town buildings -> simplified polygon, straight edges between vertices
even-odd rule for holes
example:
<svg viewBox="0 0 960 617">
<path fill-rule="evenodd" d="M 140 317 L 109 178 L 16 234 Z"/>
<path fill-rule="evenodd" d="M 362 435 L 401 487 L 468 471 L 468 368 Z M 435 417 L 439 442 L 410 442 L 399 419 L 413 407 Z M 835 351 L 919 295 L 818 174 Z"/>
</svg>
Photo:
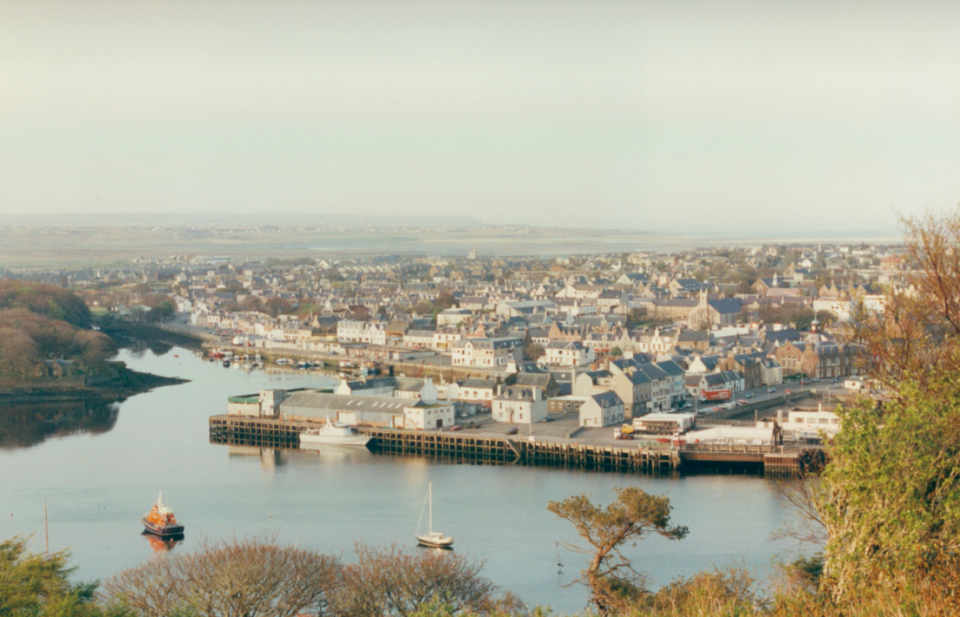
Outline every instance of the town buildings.
<svg viewBox="0 0 960 617">
<path fill-rule="evenodd" d="M 560 257 L 404 257 L 381 255 L 363 259 L 329 255 L 288 264 L 208 257 L 145 258 L 115 267 L 7 274 L 43 281 L 65 282 L 92 306 L 123 319 L 150 319 L 157 297 L 168 299 L 170 325 L 219 339 L 224 346 L 317 360 L 331 367 L 381 368 L 381 377 L 346 377 L 331 394 L 356 397 L 405 395 L 412 401 L 419 394 L 402 380 L 433 374 L 440 399 L 490 409 L 504 395 L 502 414 L 538 416 L 526 403 L 539 395 L 537 409 L 579 411 L 586 406 L 591 420 L 616 416 L 615 408 L 597 416 L 593 397 L 612 393 L 619 399 L 625 418 L 678 408 L 692 397 L 727 389 L 735 394 L 795 379 L 840 379 L 863 372 L 864 352 L 836 336 L 830 323 L 864 311 L 883 312 L 881 285 L 902 285 L 904 269 L 911 267 L 900 246 L 888 245 L 799 244 L 654 253 L 571 255 Z M 391 365 L 398 371 L 394 382 L 381 381 Z"/>
</svg>

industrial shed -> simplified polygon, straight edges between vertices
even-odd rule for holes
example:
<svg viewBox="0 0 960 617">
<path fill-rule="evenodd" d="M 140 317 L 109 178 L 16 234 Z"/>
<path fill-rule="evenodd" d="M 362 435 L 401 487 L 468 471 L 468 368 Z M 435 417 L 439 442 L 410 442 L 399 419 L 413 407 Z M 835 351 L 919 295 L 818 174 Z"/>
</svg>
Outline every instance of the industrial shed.
<svg viewBox="0 0 960 617">
<path fill-rule="evenodd" d="M 283 419 L 297 421 L 324 421 L 329 419 L 351 425 L 363 424 L 380 427 L 416 429 L 432 429 L 452 425 L 454 421 L 454 408 L 452 404 L 431 402 L 380 396 L 363 396 L 341 395 L 307 391 L 292 394 L 280 404 L 280 414 Z"/>
</svg>

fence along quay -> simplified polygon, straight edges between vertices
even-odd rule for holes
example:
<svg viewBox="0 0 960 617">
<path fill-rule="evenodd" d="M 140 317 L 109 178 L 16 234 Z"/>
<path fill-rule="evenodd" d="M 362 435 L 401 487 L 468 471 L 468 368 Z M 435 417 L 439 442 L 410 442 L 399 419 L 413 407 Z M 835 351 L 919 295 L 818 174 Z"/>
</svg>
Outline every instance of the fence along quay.
<svg viewBox="0 0 960 617">
<path fill-rule="evenodd" d="M 767 475 L 790 475 L 802 469 L 800 453 L 779 453 L 768 447 L 748 446 L 717 447 L 687 446 L 678 449 L 658 444 L 628 447 L 508 439 L 504 437 L 446 432 L 418 431 L 368 427 L 356 427 L 357 432 L 373 437 L 368 445 L 374 453 L 417 456 L 491 464 L 519 464 L 531 466 L 578 468 L 622 472 L 671 472 L 680 469 L 684 464 L 745 465 L 760 466 Z M 209 420 L 211 444 L 294 449 L 299 448 L 299 434 L 316 425 L 311 423 L 269 418 L 228 415 L 214 415 Z"/>
</svg>

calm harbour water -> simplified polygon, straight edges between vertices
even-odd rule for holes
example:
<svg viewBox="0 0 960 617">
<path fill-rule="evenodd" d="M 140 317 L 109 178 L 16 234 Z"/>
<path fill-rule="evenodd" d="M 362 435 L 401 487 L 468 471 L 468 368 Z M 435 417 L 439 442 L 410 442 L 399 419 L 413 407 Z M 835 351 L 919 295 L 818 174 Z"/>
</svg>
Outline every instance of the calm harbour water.
<svg viewBox="0 0 960 617">
<path fill-rule="evenodd" d="M 788 516 L 761 477 L 730 475 L 662 477 L 505 466 L 456 465 L 410 457 L 388 457 L 365 452 L 244 452 L 208 443 L 208 416 L 225 412 L 227 396 L 258 391 L 261 387 L 291 387 L 329 383 L 312 376 L 249 374 L 200 360 L 188 351 L 176 348 L 164 354 L 123 351 L 119 357 L 137 370 L 192 380 L 188 383 L 136 396 L 112 409 L 82 410 L 66 421 L 62 409 L 47 413 L 43 429 L 23 423 L 43 413 L 19 413 L 17 421 L 0 423 L 0 539 L 30 535 L 32 550 L 43 551 L 43 499 L 47 499 L 51 550 L 70 549 L 79 580 L 105 579 L 123 569 L 163 556 L 154 552 L 138 521 L 163 489 L 164 498 L 186 527 L 186 539 L 173 552 L 193 550 L 199 539 L 259 535 L 351 558 L 354 542 L 412 546 L 428 483 L 433 482 L 435 528 L 456 538 L 456 550 L 485 560 L 484 575 L 529 603 L 545 604 L 567 614 L 584 608 L 587 599 L 584 588 L 564 586 L 576 577 L 586 558 L 563 548 L 561 543 L 578 541 L 571 525 L 546 511 L 547 502 L 582 492 L 605 504 L 613 497 L 613 486 L 638 486 L 649 492 L 670 495 L 674 521 L 688 526 L 691 534 L 680 543 L 651 538 L 628 550 L 635 567 L 657 584 L 710 567 L 742 562 L 764 576 L 772 560 L 786 545 L 769 538 Z M 64 427 L 43 439 L 53 421 L 60 421 Z"/>
</svg>

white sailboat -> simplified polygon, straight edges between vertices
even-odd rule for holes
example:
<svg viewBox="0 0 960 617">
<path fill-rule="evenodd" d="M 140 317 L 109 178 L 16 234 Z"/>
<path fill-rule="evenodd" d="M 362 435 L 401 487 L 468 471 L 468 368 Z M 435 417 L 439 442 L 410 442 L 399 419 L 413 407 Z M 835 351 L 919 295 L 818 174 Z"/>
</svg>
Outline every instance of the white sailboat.
<svg viewBox="0 0 960 617">
<path fill-rule="evenodd" d="M 427 502 L 429 510 L 428 521 L 428 534 L 424 535 L 419 535 L 419 523 L 417 533 L 415 536 L 419 543 L 424 546 L 438 548 L 448 548 L 452 546 L 453 542 L 453 538 L 445 536 L 440 532 L 434 532 L 432 526 L 432 482 L 428 486 Z M 422 522 L 422 512 L 421 514 L 421 524 Z"/>
</svg>

